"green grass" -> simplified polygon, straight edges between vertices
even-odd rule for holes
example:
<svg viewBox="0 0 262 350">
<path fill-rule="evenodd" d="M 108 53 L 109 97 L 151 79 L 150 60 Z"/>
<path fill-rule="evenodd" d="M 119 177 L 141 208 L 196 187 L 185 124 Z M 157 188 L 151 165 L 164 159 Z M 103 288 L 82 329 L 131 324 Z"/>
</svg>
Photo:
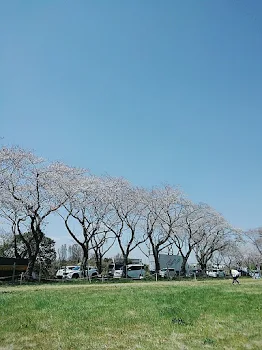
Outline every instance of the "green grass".
<svg viewBox="0 0 262 350">
<path fill-rule="evenodd" d="M 240 285 L 232 285 L 230 280 L 221 280 L 166 282 L 137 282 L 121 284 L 64 284 L 33 286 L 0 287 L 0 350 L 41 349 L 45 350 L 58 349 L 67 350 L 130 349 L 161 350 L 228 349 L 262 349 L 262 280 L 243 279 Z"/>
</svg>

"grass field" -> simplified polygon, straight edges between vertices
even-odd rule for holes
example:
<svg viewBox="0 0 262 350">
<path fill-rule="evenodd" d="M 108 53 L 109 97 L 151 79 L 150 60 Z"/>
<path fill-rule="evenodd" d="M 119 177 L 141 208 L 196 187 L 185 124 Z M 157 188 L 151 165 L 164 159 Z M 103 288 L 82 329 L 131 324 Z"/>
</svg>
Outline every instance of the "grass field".
<svg viewBox="0 0 262 350">
<path fill-rule="evenodd" d="M 165 282 L 138 282 L 119 284 L 67 284 L 30 286 L 0 287 L 0 350 L 40 349 L 44 350 L 59 349 L 66 350 L 99 349 L 142 349 L 146 350 L 205 349 L 262 349 L 262 280 L 242 279 L 240 285 L 232 285 L 230 280 L 221 280 Z"/>
</svg>

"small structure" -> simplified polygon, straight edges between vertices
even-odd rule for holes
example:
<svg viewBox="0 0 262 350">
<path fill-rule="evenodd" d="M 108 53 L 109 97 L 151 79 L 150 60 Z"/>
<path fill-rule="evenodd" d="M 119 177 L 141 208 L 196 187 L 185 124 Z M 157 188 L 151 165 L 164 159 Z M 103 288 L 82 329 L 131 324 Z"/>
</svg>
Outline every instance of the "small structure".
<svg viewBox="0 0 262 350">
<path fill-rule="evenodd" d="M 160 271 L 161 270 L 164 268 L 174 268 L 174 269 L 178 275 L 180 273 L 183 260 L 182 256 L 178 255 L 159 254 Z M 153 255 L 151 253 L 149 256 L 149 268 L 150 272 L 155 272 L 155 260 Z M 187 271 L 188 270 L 188 266 L 186 266 Z"/>
<path fill-rule="evenodd" d="M 0 277 L 7 278 L 9 277 L 12 278 L 15 276 L 19 275 L 27 270 L 28 263 L 28 259 L 18 258 L 12 258 L 0 257 Z"/>
<path fill-rule="evenodd" d="M 145 275 L 145 269 L 144 264 L 143 264 L 141 259 L 135 259 L 131 258 L 129 259 L 128 260 L 128 265 L 125 265 L 123 260 L 114 261 L 114 258 L 113 260 L 108 266 L 107 272 L 109 277 L 117 278 L 128 277 L 138 279 L 143 278 Z"/>
</svg>

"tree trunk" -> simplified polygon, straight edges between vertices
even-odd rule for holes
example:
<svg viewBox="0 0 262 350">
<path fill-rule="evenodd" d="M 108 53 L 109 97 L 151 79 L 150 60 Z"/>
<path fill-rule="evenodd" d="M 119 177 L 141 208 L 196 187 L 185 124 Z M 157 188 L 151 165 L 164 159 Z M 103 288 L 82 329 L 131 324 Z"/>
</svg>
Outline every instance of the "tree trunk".
<svg viewBox="0 0 262 350">
<path fill-rule="evenodd" d="M 27 269 L 25 275 L 26 280 L 32 280 L 33 278 L 33 273 L 34 269 L 37 256 L 38 255 L 33 255 L 29 257 L 29 261 Z"/>
<path fill-rule="evenodd" d="M 203 262 L 200 262 L 200 267 L 202 271 L 202 274 L 206 274 L 207 267 L 207 263 Z"/>
<path fill-rule="evenodd" d="M 24 243 L 26 243 L 26 246 L 28 250 L 28 256 L 29 262 L 27 270 L 25 275 L 26 277 L 26 279 L 31 280 L 33 279 L 33 273 L 35 266 L 36 260 L 38 256 L 40 248 L 40 244 L 41 244 L 43 238 L 43 234 L 41 230 L 40 229 L 32 230 L 32 233 L 34 240 L 35 247 L 29 245 L 31 244 L 22 236 L 21 237 Z"/>
<path fill-rule="evenodd" d="M 181 269 L 181 275 L 184 276 L 186 275 L 186 265 L 189 257 L 192 250 L 188 251 L 186 255 L 182 255 L 182 260 L 183 258 L 182 262 Z M 180 253 L 181 255 L 181 252 Z"/>
<path fill-rule="evenodd" d="M 153 249 L 153 254 L 155 262 L 155 273 L 157 273 L 158 274 L 161 268 L 160 265 L 159 256 L 159 252 L 157 248 L 155 246 Z"/>
<path fill-rule="evenodd" d="M 186 274 L 186 265 L 190 255 L 192 251 L 192 247 L 190 247 L 190 248 L 185 255 L 183 253 L 181 248 L 178 248 L 180 253 L 182 257 L 182 261 L 180 274 L 183 276 L 187 275 Z"/>
<path fill-rule="evenodd" d="M 123 277 L 127 277 L 127 271 L 128 259 L 128 255 L 129 257 L 128 253 L 127 253 L 123 255 L 124 264 L 123 269 Z"/>
<path fill-rule="evenodd" d="M 102 254 L 98 251 L 100 250 L 96 249 L 98 250 L 94 249 L 96 264 L 97 269 L 99 274 L 103 273 L 102 272 Z"/>
<path fill-rule="evenodd" d="M 18 251 L 17 244 L 17 236 L 18 235 L 14 234 L 14 245 L 15 257 L 19 259 L 20 257 L 21 259 L 21 257 Z"/>
<path fill-rule="evenodd" d="M 186 274 L 186 266 L 187 260 L 183 255 L 182 259 L 183 258 L 181 266 L 181 271 L 180 272 L 182 276 L 185 276 Z"/>
<path fill-rule="evenodd" d="M 81 269 L 83 272 L 83 276 L 86 277 L 87 264 L 88 260 L 88 251 L 84 250 L 83 252 L 83 256 L 81 265 Z M 88 277 L 88 272 L 87 275 Z"/>
</svg>

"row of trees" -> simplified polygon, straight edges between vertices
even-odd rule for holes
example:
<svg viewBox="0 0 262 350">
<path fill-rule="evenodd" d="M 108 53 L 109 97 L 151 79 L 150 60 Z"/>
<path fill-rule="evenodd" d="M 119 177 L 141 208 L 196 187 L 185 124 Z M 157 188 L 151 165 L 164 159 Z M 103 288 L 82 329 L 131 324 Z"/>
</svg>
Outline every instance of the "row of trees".
<svg viewBox="0 0 262 350">
<path fill-rule="evenodd" d="M 84 169 L 74 168 L 61 163 L 48 163 L 34 154 L 15 147 L 0 149 L 0 217 L 4 226 L 8 225 L 13 236 L 13 256 L 19 256 L 17 241 L 18 235 L 26 249 L 29 262 L 27 274 L 31 276 L 39 254 L 41 244 L 44 240 L 47 221 L 51 215 L 58 215 L 63 222 L 69 234 L 75 241 L 82 251 L 82 266 L 86 267 L 91 251 L 94 255 L 98 269 L 102 271 L 102 260 L 116 243 L 126 264 L 131 254 L 138 247 L 147 255 L 150 250 L 155 258 L 156 271 L 160 270 L 158 254 L 170 246 L 174 246 L 183 258 L 182 271 L 184 274 L 189 256 L 193 251 L 201 268 L 205 270 L 209 261 L 227 250 L 242 238 L 241 232 L 233 228 L 223 217 L 207 204 L 195 203 L 188 199 L 180 189 L 172 186 L 165 186 L 149 189 L 134 186 L 123 178 L 101 177 L 92 175 Z M 258 247 L 258 253 L 261 246 L 261 231 L 259 238 L 254 240 L 254 244 Z"/>
<path fill-rule="evenodd" d="M 77 244 L 68 245 L 66 244 L 62 244 L 60 248 L 58 250 L 58 260 L 62 266 L 70 263 L 71 261 L 71 264 L 80 263 L 82 259 L 82 248 Z"/>
</svg>

